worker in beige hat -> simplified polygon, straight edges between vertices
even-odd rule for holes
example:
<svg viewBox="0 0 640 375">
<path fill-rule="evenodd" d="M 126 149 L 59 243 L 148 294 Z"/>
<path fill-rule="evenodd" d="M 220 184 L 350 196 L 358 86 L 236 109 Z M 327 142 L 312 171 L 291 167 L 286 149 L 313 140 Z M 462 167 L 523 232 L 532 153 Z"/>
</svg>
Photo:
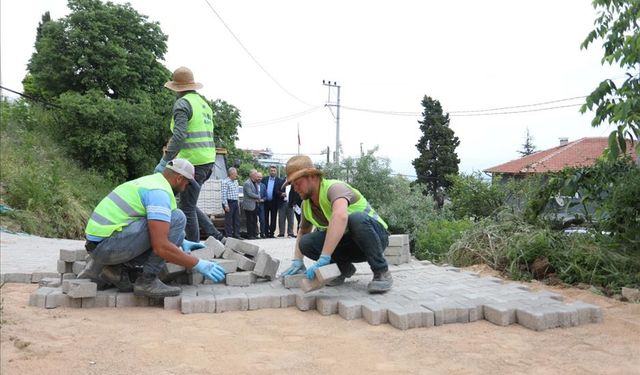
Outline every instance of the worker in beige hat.
<svg viewBox="0 0 640 375">
<path fill-rule="evenodd" d="M 383 253 L 388 244 L 387 224 L 375 211 L 360 192 L 348 184 L 338 180 L 325 179 L 322 172 L 316 168 L 308 156 L 298 155 L 289 159 L 286 165 L 287 182 L 302 197 L 302 219 L 298 232 L 292 264 L 282 275 L 284 277 L 304 272 L 307 278 L 312 279 L 317 268 L 335 262 L 341 271 L 341 276 L 327 284 L 331 286 L 339 285 L 356 272 L 354 263 L 367 261 L 374 275 L 368 286 L 369 293 L 382 293 L 391 289 L 393 280 Z M 306 270 L 303 260 L 304 256 L 317 261 Z M 312 232 L 313 226 L 318 229 Z"/>
<path fill-rule="evenodd" d="M 164 87 L 176 93 L 177 97 L 173 107 L 173 113 L 170 128 L 173 134 L 168 143 L 165 153 L 156 167 L 154 172 L 162 172 L 167 162 L 175 158 L 181 158 L 189 161 L 195 166 L 195 179 L 197 183 L 189 185 L 186 190 L 180 193 L 179 205 L 188 220 L 185 229 L 187 241 L 200 241 L 200 227 L 207 236 L 212 236 L 225 243 L 225 238 L 215 227 L 207 215 L 196 206 L 202 184 L 211 177 L 216 155 L 216 150 L 214 142 L 214 129 L 213 112 L 206 100 L 195 91 L 204 87 L 201 83 L 195 82 L 193 73 L 189 68 L 179 67 L 174 72 L 171 80 L 165 83 Z"/>
</svg>

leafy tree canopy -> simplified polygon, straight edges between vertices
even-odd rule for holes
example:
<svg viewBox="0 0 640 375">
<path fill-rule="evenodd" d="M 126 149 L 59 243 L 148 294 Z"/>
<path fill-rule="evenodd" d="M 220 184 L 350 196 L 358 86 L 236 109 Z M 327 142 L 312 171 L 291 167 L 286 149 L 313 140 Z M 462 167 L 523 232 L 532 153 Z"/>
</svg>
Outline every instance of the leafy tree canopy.
<svg viewBox="0 0 640 375">
<path fill-rule="evenodd" d="M 640 0 L 593 0 L 592 5 L 600 12 L 595 22 L 595 28 L 581 44 L 581 48 L 587 48 L 598 39 L 603 39 L 604 55 L 601 63 L 616 64 L 627 71 L 626 80 L 619 86 L 610 79 L 603 80 L 596 89 L 587 97 L 586 102 L 581 108 L 582 113 L 595 108 L 596 113 L 591 125 L 596 127 L 606 122 L 617 126 L 617 129 L 610 133 L 608 155 L 613 160 L 626 151 L 627 144 L 625 137 L 637 143 L 640 137 L 640 29 L 638 23 L 640 16 Z M 640 154 L 640 144 L 636 144 L 636 152 Z"/>
</svg>

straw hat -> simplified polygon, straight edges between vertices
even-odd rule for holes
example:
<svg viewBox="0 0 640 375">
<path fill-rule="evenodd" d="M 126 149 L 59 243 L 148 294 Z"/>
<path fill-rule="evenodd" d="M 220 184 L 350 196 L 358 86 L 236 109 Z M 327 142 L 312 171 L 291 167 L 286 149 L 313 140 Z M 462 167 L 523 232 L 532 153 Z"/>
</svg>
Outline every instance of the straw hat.
<svg viewBox="0 0 640 375">
<path fill-rule="evenodd" d="M 174 71 L 172 76 L 172 80 L 165 83 L 164 87 L 165 87 L 175 92 L 194 91 L 202 88 L 204 86 L 202 84 L 194 81 L 193 72 L 189 68 L 185 67 L 179 67 Z"/>
<path fill-rule="evenodd" d="M 287 176 L 286 183 L 284 184 L 290 184 L 299 178 L 304 176 L 313 175 L 321 175 L 324 173 L 317 169 L 309 157 L 305 155 L 298 155 L 292 157 L 288 160 L 285 168 Z"/>
</svg>

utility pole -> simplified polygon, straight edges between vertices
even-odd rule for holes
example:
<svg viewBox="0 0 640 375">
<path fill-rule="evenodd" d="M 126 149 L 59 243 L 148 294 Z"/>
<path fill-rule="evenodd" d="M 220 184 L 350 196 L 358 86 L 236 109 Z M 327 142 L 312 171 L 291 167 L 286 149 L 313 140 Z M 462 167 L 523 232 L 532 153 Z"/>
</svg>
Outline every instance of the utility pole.
<svg viewBox="0 0 640 375">
<path fill-rule="evenodd" d="M 339 164 L 340 156 L 340 141 L 339 137 L 340 131 L 340 90 L 341 86 L 337 85 L 336 81 L 332 82 L 323 80 L 323 85 L 328 86 L 329 90 L 328 100 L 325 106 L 330 107 L 334 106 L 337 108 L 336 115 L 336 142 L 334 162 L 335 164 Z M 337 99 L 335 104 L 331 102 L 331 88 L 337 88 Z"/>
</svg>

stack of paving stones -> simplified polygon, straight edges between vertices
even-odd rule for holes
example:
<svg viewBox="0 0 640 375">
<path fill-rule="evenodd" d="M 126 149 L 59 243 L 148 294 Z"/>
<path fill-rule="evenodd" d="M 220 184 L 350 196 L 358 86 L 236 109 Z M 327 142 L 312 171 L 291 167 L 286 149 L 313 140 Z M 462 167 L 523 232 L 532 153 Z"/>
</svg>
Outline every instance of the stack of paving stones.
<svg viewBox="0 0 640 375">
<path fill-rule="evenodd" d="M 384 256 L 388 263 L 392 265 L 398 265 L 411 262 L 411 260 L 409 240 L 409 236 L 406 234 L 398 234 L 394 235 L 389 235 L 389 242 L 387 247 L 384 251 Z"/>
<path fill-rule="evenodd" d="M 161 306 L 166 310 L 180 311 L 184 314 L 255 310 L 259 309 L 296 307 L 301 311 L 315 310 L 322 315 L 338 314 L 346 320 L 363 319 L 372 325 L 387 324 L 402 330 L 421 327 L 429 327 L 455 323 L 468 323 L 483 319 L 502 327 L 516 323 L 536 331 L 559 327 L 570 327 L 603 321 L 601 307 L 581 302 L 563 303 L 561 295 L 546 291 L 531 292 L 525 284 L 505 283 L 500 278 L 484 277 L 452 267 L 436 266 L 427 261 L 413 261 L 396 266 L 389 266 L 394 278 L 394 289 L 384 294 L 368 294 L 367 285 L 371 278 L 371 273 L 357 273 L 338 287 L 323 287 L 325 281 L 336 276 L 336 265 L 321 267 L 322 286 L 310 289 L 302 288 L 304 275 L 296 275 L 277 280 L 275 276 L 279 262 L 254 245 L 232 239 L 227 240 L 226 246 L 210 238 L 205 249 L 193 251 L 194 255 L 214 259 L 229 271 L 225 283 L 204 283 L 185 270 L 176 271 L 172 265 L 167 265 L 166 274 L 175 274 L 173 283 L 182 279 L 182 295 L 158 300 L 135 296 L 131 293 L 121 293 L 114 289 L 97 291 L 95 284 L 87 280 L 74 279 L 73 263 L 84 261 L 80 250 L 61 253 L 60 274 L 55 278 L 40 278 L 40 287 L 31 295 L 29 305 L 45 308 L 66 307 L 106 307 Z M 390 242 L 390 247 L 398 247 L 395 242 Z"/>
</svg>

